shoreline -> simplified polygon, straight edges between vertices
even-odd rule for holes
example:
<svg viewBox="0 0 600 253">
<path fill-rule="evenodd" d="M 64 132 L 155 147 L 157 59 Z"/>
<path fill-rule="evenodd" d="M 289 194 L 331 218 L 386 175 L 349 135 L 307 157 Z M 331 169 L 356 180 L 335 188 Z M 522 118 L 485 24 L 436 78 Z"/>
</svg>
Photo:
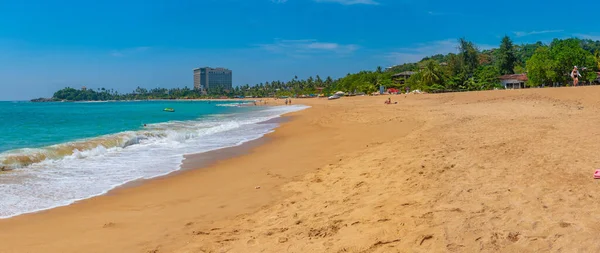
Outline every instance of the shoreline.
<svg viewBox="0 0 600 253">
<path fill-rule="evenodd" d="M 110 194 L 121 189 L 139 186 L 150 180 L 153 180 L 165 177 L 175 176 L 190 170 L 199 170 L 207 168 L 222 160 L 230 159 L 247 154 L 253 149 L 270 141 L 269 134 L 277 130 L 281 124 L 291 120 L 291 116 L 286 116 L 285 114 L 277 118 L 258 123 L 259 124 L 274 123 L 279 124 L 271 132 L 267 133 L 259 138 L 245 142 L 239 145 L 230 147 L 226 147 L 201 153 L 185 154 L 179 169 L 166 174 L 147 179 L 139 179 L 125 183 L 114 188 L 105 193 L 97 196 Z"/>
<path fill-rule="evenodd" d="M 132 179 L 108 187 L 100 192 L 83 197 L 74 199 L 66 200 L 61 203 L 57 203 L 50 206 L 20 213 L 8 215 L 0 218 L 0 220 L 4 220 L 27 215 L 46 212 L 58 208 L 71 206 L 80 202 L 99 197 L 113 194 L 121 189 L 139 186 L 149 181 L 178 174 L 187 170 L 203 168 L 222 159 L 228 159 L 246 153 L 251 149 L 267 141 L 266 136 L 274 131 L 283 123 L 288 121 L 287 115 L 290 111 L 276 117 L 256 124 L 266 124 L 271 123 L 276 124 L 274 128 L 260 135 L 260 137 L 231 146 L 226 146 L 203 152 L 197 153 L 183 154 L 183 157 L 177 169 L 156 174 L 145 178 Z M 0 173 L 17 173 L 14 171 L 0 171 Z"/>
<path fill-rule="evenodd" d="M 288 113 L 274 120 L 282 122 L 274 131 L 242 147 L 238 146 L 228 149 L 229 153 L 233 153 L 238 155 L 223 160 L 207 159 L 200 154 L 189 155 L 187 161 L 186 168 L 164 176 L 150 179 L 125 187 L 119 187 L 106 194 L 78 201 L 72 204 L 33 213 L 29 213 L 5 219 L 0 219 L 0 240 L 5 241 L 9 238 L 13 238 L 16 234 L 25 233 L 35 237 L 39 240 L 48 242 L 49 238 L 53 241 L 60 241 L 75 236 L 79 236 L 82 231 L 92 230 L 96 233 L 105 234 L 107 228 L 115 226 L 123 221 L 116 222 L 102 217 L 109 216 L 112 212 L 120 210 L 123 205 L 128 206 L 131 202 L 127 199 L 139 199 L 142 206 L 148 206 L 159 195 L 164 199 L 165 195 L 159 188 L 167 190 L 171 188 L 162 188 L 172 182 L 188 182 L 179 184 L 181 188 L 189 189 L 191 176 L 204 182 L 206 194 L 198 193 L 205 198 L 210 198 L 211 193 L 215 188 L 207 185 L 215 185 L 211 175 L 226 173 L 237 168 L 217 169 L 224 163 L 251 157 L 256 150 L 272 145 L 282 139 L 284 129 L 294 122 L 295 115 L 301 115 L 312 108 L 308 108 L 304 110 Z M 7 244 L 0 244 L 0 252 L 19 252 L 25 247 L 35 252 L 82 252 L 74 247 L 69 247 L 70 243 L 53 243 L 54 247 L 42 246 L 29 240 L 24 241 L 16 239 L 9 239 L 16 243 L 11 245 Z M 266 191 L 270 187 L 263 185 L 261 196 L 252 201 L 242 204 L 242 209 L 255 209 L 274 200 Z M 206 215 L 211 214 L 218 217 L 230 217 L 239 211 L 235 208 L 228 208 L 224 205 L 219 204 L 211 209 L 225 212 L 205 211 Z M 114 245 L 109 252 L 139 252 L 139 246 L 133 246 Z M 100 217 L 92 218 L 82 213 L 94 213 L 101 212 Z M 135 208 L 122 211 L 135 213 L 144 209 Z M 87 246 L 85 252 L 108 252 L 100 249 L 91 251 Z M 106 237 L 93 237 L 99 242 L 104 241 Z M 205 168 L 197 168 L 195 163 L 199 162 Z M 55 229 L 60 226 L 62 233 L 57 234 Z M 195 194 L 189 190 L 185 190 L 181 193 Z M 255 190 L 255 184 L 247 189 Z M 66 228 L 59 224 L 69 224 Z M 80 242 L 90 241 L 82 238 Z M 80 221 L 73 223 L 73 218 Z M 105 211 L 101 211 L 97 209 L 110 209 Z M 114 201 L 120 198 L 124 201 Z M 114 241 L 119 241 L 116 236 Z"/>
<path fill-rule="evenodd" d="M 207 98 L 183 99 L 157 99 L 135 100 L 100 100 L 78 101 L 68 101 L 64 100 L 52 101 L 33 101 L 29 100 L 17 101 L 0 101 L 1 102 L 20 102 L 43 103 L 92 103 L 115 102 L 136 102 L 159 101 L 197 101 L 220 102 L 224 102 L 259 101 L 269 101 L 284 100 L 283 98 L 265 97 L 260 98 Z M 309 99 L 326 99 L 326 97 L 299 97 L 293 99 L 298 99 L 302 100 Z"/>
<path fill-rule="evenodd" d="M 216 98 L 206 98 L 184 99 L 156 99 L 134 100 L 93 100 L 71 101 L 64 100 L 38 101 L 25 100 L 21 101 L 0 101 L 1 102 L 21 102 L 42 103 L 64 102 L 67 103 L 78 103 L 76 102 L 85 103 L 91 103 L 114 102 L 130 102 L 165 101 L 202 101 L 217 102 L 221 101 L 223 102 L 246 101 L 271 100 L 277 100 L 281 98 L 265 97 L 267 98 L 222 98 L 224 99 Z M 300 99 L 306 99 L 304 98 L 297 98 Z"/>
<path fill-rule="evenodd" d="M 570 249 L 581 252 L 597 252 L 595 239 L 600 228 L 593 212 L 600 209 L 595 191 L 600 183 L 591 176 L 599 164 L 596 150 L 600 149 L 600 136 L 595 128 L 600 122 L 600 86 L 576 89 L 523 90 L 421 95 L 393 97 L 399 104 L 384 105 L 382 99 L 375 97 L 345 98 L 333 101 L 307 100 L 308 109 L 288 114 L 290 120 L 283 123 L 261 143 L 244 151 L 238 150 L 237 156 L 208 163 L 205 168 L 188 170 L 68 206 L 0 221 L 0 252 L 257 252 L 390 252 L 405 251 L 428 252 L 554 252 Z M 519 127 L 515 132 L 507 124 Z M 198 158 L 199 165 L 207 161 Z"/>
</svg>

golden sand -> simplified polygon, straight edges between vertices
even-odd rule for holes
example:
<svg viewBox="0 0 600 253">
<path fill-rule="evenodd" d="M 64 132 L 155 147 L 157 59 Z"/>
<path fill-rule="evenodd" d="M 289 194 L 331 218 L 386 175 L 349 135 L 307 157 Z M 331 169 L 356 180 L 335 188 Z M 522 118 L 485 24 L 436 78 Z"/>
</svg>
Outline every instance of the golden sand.
<svg viewBox="0 0 600 253">
<path fill-rule="evenodd" d="M 68 206 L 0 221 L 0 252 L 511 252 L 599 252 L 600 244 L 596 239 L 600 233 L 600 182 L 592 179 L 593 170 L 600 167 L 600 87 L 565 88 L 390 96 L 399 104 L 384 105 L 385 97 L 354 97 L 330 101 L 323 99 L 297 99 L 292 102 L 312 105 L 310 109 L 291 114 L 291 119 L 267 137 L 264 143 L 239 156 L 217 162 L 205 168 L 186 171 L 119 190 Z"/>
</svg>

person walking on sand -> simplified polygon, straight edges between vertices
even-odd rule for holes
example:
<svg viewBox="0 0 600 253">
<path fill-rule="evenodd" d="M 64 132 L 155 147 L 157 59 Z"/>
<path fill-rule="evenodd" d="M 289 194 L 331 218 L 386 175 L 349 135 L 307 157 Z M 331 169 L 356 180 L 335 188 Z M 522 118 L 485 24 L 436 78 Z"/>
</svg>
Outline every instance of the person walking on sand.
<svg viewBox="0 0 600 253">
<path fill-rule="evenodd" d="M 578 67 L 576 66 L 574 66 L 574 68 L 571 73 L 571 77 L 573 78 L 573 86 L 577 86 L 579 81 L 579 77 L 581 77 L 580 72 L 579 74 Z"/>
</svg>

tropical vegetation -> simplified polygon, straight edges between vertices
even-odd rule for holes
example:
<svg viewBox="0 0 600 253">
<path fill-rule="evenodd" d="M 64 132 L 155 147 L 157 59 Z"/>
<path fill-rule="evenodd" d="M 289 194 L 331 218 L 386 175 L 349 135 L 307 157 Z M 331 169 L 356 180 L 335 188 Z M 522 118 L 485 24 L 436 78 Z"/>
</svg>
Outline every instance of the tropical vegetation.
<svg viewBox="0 0 600 253">
<path fill-rule="evenodd" d="M 204 92 L 186 87 L 169 89 L 157 88 L 148 90 L 140 87 L 129 93 L 120 93 L 112 89 L 99 88 L 95 90 L 91 89 L 76 89 L 68 87 L 56 92 L 51 100 L 65 100 L 69 101 L 92 100 L 133 100 L 156 99 L 185 99 L 235 97 L 316 96 L 320 94 L 326 95 L 339 91 L 355 94 L 359 93 L 368 94 L 379 91 L 381 86 L 388 88 L 419 90 L 430 92 L 486 90 L 501 88 L 499 75 L 526 73 L 528 77 L 527 86 L 533 87 L 569 85 L 570 79 L 569 74 L 574 65 L 581 66 L 582 81 L 590 83 L 597 79 L 596 73 L 600 67 L 600 41 L 576 39 L 555 39 L 550 44 L 539 43 L 515 45 L 507 35 L 501 40 L 498 48 L 481 50 L 473 43 L 463 38 L 458 40 L 457 53 L 441 54 L 425 57 L 421 61 L 393 66 L 385 69 L 378 67 L 373 71 L 361 71 L 336 79 L 329 77 L 323 78 L 318 76 L 300 80 L 297 76 L 286 82 L 277 80 L 253 85 L 241 85 L 229 90 L 217 88 Z M 404 79 L 395 74 L 409 71 L 412 75 L 408 79 Z"/>
</svg>

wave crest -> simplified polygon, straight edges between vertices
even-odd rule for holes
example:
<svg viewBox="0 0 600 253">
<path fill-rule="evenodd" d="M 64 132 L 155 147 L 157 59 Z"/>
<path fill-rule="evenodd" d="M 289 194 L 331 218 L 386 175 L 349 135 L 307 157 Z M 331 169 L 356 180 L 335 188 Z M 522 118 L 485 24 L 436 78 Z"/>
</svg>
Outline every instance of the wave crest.
<svg viewBox="0 0 600 253">
<path fill-rule="evenodd" d="M 116 134 L 108 135 L 49 146 L 48 147 L 23 149 L 16 150 L 0 153 L 0 170 L 9 170 L 27 167 L 27 166 L 46 161 L 58 160 L 67 158 L 72 159 L 80 159 L 105 153 L 114 150 L 123 149 L 138 145 L 150 145 L 159 143 L 175 145 L 205 136 L 238 128 L 244 125 L 256 123 L 268 120 L 281 114 L 280 112 L 293 111 L 297 109 L 289 107 L 284 108 L 272 107 L 262 111 L 264 115 L 257 115 L 254 117 L 248 117 L 245 115 L 235 115 L 235 114 L 193 121 L 177 121 L 153 124 L 147 125 L 143 130 L 122 132 Z M 303 108 L 299 106 L 298 110 Z"/>
</svg>

